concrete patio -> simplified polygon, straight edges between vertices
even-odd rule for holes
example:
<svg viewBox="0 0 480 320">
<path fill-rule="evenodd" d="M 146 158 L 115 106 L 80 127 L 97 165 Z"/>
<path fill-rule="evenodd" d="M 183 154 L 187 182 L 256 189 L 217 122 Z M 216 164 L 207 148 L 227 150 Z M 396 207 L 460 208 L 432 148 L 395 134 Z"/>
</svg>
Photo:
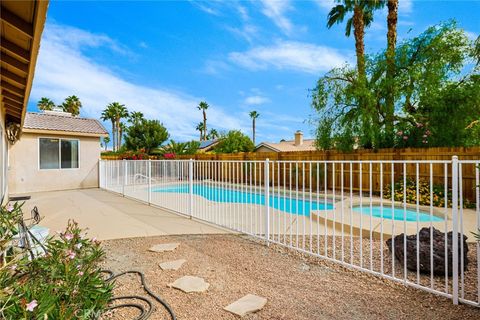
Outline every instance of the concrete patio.
<svg viewBox="0 0 480 320">
<path fill-rule="evenodd" d="M 26 201 L 23 208 L 26 216 L 29 216 L 31 209 L 36 205 L 42 217 L 40 225 L 50 228 L 50 233 L 65 229 L 69 218 L 77 221 L 82 228 L 88 228 L 88 236 L 96 237 L 100 240 L 167 235 L 198 234 L 210 234 L 229 233 L 222 229 L 165 211 L 109 192 L 95 188 L 91 189 L 30 193 L 31 199 Z"/>
</svg>

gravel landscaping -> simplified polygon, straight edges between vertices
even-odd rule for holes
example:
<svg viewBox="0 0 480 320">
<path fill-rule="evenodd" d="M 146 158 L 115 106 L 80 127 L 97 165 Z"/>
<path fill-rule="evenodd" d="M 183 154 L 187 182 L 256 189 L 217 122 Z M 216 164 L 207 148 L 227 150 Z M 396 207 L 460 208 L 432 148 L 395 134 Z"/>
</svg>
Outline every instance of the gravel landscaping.
<svg viewBox="0 0 480 320">
<path fill-rule="evenodd" d="M 144 272 L 150 289 L 162 296 L 171 306 L 179 319 L 237 319 L 238 317 L 224 310 L 225 306 L 251 293 L 268 299 L 262 311 L 247 315 L 244 319 L 438 319 L 480 319 L 480 309 L 463 305 L 453 306 L 451 300 L 357 271 L 353 271 L 336 264 L 275 245 L 268 247 L 258 241 L 242 235 L 182 235 L 112 240 L 102 242 L 107 254 L 103 267 L 118 272 L 132 269 Z M 211 285 L 206 292 L 185 293 L 167 285 L 184 276 L 199 276 Z M 144 294 L 137 278 L 127 276 L 117 281 L 115 295 Z M 158 243 L 181 243 L 173 252 L 152 252 L 147 250 Z M 161 270 L 160 263 L 181 259 L 187 260 L 178 270 Z M 108 319 L 129 319 L 136 315 L 134 309 L 114 312 Z M 156 304 L 156 310 L 151 319 L 169 319 L 160 305 Z"/>
</svg>

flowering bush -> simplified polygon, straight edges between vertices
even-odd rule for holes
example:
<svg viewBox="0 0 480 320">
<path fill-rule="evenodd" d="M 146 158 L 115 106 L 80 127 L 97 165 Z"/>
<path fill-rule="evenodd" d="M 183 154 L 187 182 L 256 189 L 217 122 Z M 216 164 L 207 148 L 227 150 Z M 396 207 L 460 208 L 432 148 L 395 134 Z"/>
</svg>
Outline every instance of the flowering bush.
<svg viewBox="0 0 480 320">
<path fill-rule="evenodd" d="M 22 219 L 21 206 L 16 205 L 12 207 L 2 207 L 0 214 L 0 252 L 9 252 L 0 263 L 0 318 L 5 319 L 90 319 L 99 315 L 106 306 L 111 296 L 112 286 L 103 279 L 98 264 L 104 255 L 99 243 L 96 239 L 88 239 L 75 222 L 69 221 L 67 228 L 57 237 L 47 239 L 44 244 L 48 253 L 30 260 L 26 251 L 19 249 L 11 249 L 17 231 L 18 219 Z"/>
<path fill-rule="evenodd" d="M 445 189 L 444 185 L 433 185 L 432 191 L 433 206 L 438 207 L 445 207 Z M 421 179 L 419 181 L 419 205 L 430 205 L 430 186 L 429 182 Z M 407 178 L 405 191 L 407 203 L 416 204 L 417 198 L 416 184 L 415 179 Z M 404 185 L 403 180 L 395 182 L 394 187 L 394 201 L 403 201 L 404 197 Z M 385 199 L 392 199 L 391 189 L 391 185 L 387 185 L 384 190 L 383 194 Z M 448 207 L 452 207 L 452 191 L 449 187 L 447 190 Z M 464 199 L 464 207 L 471 207 L 472 204 L 466 199 Z"/>
<path fill-rule="evenodd" d="M 166 159 L 175 159 L 175 154 L 173 153 L 166 153 L 162 156 Z"/>
</svg>

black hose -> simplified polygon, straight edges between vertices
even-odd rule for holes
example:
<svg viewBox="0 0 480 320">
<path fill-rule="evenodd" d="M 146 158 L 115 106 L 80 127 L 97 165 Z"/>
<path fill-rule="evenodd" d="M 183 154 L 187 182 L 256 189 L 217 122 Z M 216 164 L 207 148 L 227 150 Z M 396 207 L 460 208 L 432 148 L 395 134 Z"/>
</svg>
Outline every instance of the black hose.
<svg viewBox="0 0 480 320">
<path fill-rule="evenodd" d="M 111 306 L 106 309 L 106 311 L 122 308 L 135 308 L 140 311 L 140 315 L 132 320 L 145 320 L 149 318 L 154 311 L 154 307 L 152 301 L 142 296 L 133 295 L 131 296 L 125 296 L 113 297 L 110 302 L 117 300 L 124 300 L 129 299 L 140 300 L 144 302 L 148 305 L 148 310 L 142 305 L 135 303 L 124 303 Z M 101 272 L 109 275 L 106 279 L 106 281 L 112 281 L 121 276 L 128 274 L 135 274 L 139 276 L 141 281 L 142 286 L 144 290 L 147 294 L 153 298 L 162 305 L 168 312 L 172 320 L 176 320 L 176 316 L 170 306 L 164 300 L 154 293 L 147 287 L 144 274 L 140 271 L 132 270 L 125 271 L 118 274 L 114 274 L 111 270 L 101 270 Z"/>
</svg>

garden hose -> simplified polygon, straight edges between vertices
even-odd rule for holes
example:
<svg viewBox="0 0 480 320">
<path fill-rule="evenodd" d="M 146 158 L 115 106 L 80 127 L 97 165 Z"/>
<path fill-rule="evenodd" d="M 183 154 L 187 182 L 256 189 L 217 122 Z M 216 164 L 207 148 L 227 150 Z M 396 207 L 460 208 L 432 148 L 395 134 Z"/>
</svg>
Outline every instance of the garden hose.
<svg viewBox="0 0 480 320">
<path fill-rule="evenodd" d="M 108 307 L 106 311 L 123 308 L 135 308 L 140 311 L 140 315 L 132 320 L 145 320 L 149 318 L 154 311 L 154 307 L 152 301 L 144 297 L 134 295 L 130 296 L 124 296 L 114 297 L 109 301 L 112 302 L 118 300 L 124 300 L 131 299 L 140 300 L 144 302 L 148 305 L 148 310 L 142 305 L 135 303 L 124 303 Z M 118 274 L 114 274 L 112 270 L 101 270 L 101 272 L 109 275 L 106 281 L 112 281 L 121 276 L 128 274 L 135 274 L 139 276 L 141 281 L 142 286 L 144 290 L 147 294 L 153 298 L 162 305 L 168 312 L 172 320 L 176 320 L 176 316 L 170 306 L 164 300 L 154 293 L 147 287 L 144 274 L 140 271 L 132 270 L 125 271 Z"/>
</svg>

